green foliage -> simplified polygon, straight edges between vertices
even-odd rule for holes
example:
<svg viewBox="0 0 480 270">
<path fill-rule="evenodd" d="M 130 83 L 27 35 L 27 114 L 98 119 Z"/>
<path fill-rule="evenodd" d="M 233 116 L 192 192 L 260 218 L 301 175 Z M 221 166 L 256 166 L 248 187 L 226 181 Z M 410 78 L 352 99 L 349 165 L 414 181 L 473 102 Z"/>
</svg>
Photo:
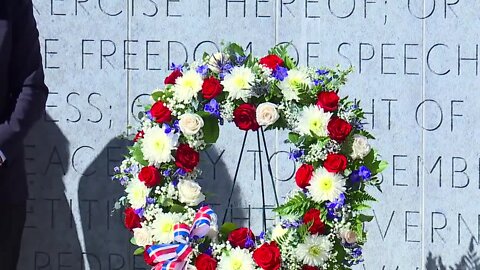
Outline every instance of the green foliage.
<svg viewBox="0 0 480 270">
<path fill-rule="evenodd" d="M 148 166 L 148 162 L 144 159 L 143 153 L 141 149 L 140 144 L 137 144 L 131 148 L 132 157 L 139 163 L 143 166 Z"/>
<path fill-rule="evenodd" d="M 141 255 L 144 253 L 145 249 L 142 247 L 140 247 L 136 249 L 133 254 L 134 255 L 136 256 Z"/>
<path fill-rule="evenodd" d="M 315 203 L 311 200 L 305 196 L 306 195 L 300 192 L 299 192 L 291 198 L 286 201 L 286 202 L 275 209 L 273 210 L 281 216 L 289 216 L 287 215 L 301 216 L 305 214 L 309 209 L 314 207 Z"/>
<path fill-rule="evenodd" d="M 199 115 L 203 118 L 204 122 L 204 126 L 203 128 L 204 134 L 203 138 L 206 143 L 208 144 L 212 144 L 216 142 L 218 140 L 220 132 L 218 120 L 216 117 L 206 112 L 200 112 Z"/>
<path fill-rule="evenodd" d="M 285 67 L 289 68 L 287 69 L 292 69 L 296 67 L 297 65 L 293 59 L 289 56 L 288 51 L 288 47 L 289 47 L 293 44 L 289 43 L 285 45 L 278 45 L 273 48 L 269 50 L 269 54 L 273 54 L 279 56 L 284 61 Z"/>
<path fill-rule="evenodd" d="M 220 239 L 224 241 L 227 239 L 229 234 L 233 231 L 239 227 L 234 223 L 226 222 L 228 223 L 224 223 L 220 228 Z"/>
</svg>

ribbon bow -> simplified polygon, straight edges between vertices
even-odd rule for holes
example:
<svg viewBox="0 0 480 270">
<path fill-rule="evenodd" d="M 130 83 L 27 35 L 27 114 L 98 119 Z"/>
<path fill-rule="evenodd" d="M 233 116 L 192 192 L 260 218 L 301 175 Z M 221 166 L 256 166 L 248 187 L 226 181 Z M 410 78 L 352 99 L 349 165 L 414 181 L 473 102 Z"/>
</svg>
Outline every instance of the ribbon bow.
<svg viewBox="0 0 480 270">
<path fill-rule="evenodd" d="M 202 238 L 209 232 L 212 221 L 216 221 L 216 215 L 212 209 L 208 206 L 203 206 L 198 211 L 195 216 L 193 223 L 191 227 L 184 223 L 174 225 L 174 239 L 177 244 L 168 244 L 154 245 L 147 249 L 149 256 L 153 258 L 155 263 L 157 263 L 153 270 L 181 270 L 185 269 L 188 257 L 191 253 L 192 249 L 190 245 L 190 241 Z"/>
</svg>

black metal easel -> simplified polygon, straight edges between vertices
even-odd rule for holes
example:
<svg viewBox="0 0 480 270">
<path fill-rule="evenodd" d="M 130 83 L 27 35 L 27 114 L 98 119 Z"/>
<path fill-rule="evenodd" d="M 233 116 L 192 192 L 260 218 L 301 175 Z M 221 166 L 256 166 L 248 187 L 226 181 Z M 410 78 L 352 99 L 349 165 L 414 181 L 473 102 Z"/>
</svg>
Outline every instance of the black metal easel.
<svg viewBox="0 0 480 270">
<path fill-rule="evenodd" d="M 275 182 L 271 165 L 269 161 L 269 154 L 264 131 L 263 127 L 260 127 L 260 129 L 256 131 L 257 135 L 257 141 L 259 158 L 260 172 L 261 185 L 262 197 L 262 206 L 263 228 L 266 232 L 266 207 L 265 190 L 265 186 L 263 172 L 263 165 L 262 152 L 264 153 L 267 160 L 268 170 L 270 177 L 275 196 L 276 205 L 279 206 L 279 202 L 276 190 Z M 225 211 L 222 223 L 224 223 L 226 219 L 229 207 L 230 207 L 231 201 L 233 195 L 237 180 L 239 170 L 243 156 L 244 149 L 245 147 L 248 134 L 248 131 L 245 131 L 244 139 L 243 140 L 242 145 L 239 156 L 231 190 L 228 200 L 227 208 Z M 262 151 L 261 144 L 261 139 L 263 142 L 264 151 Z"/>
</svg>

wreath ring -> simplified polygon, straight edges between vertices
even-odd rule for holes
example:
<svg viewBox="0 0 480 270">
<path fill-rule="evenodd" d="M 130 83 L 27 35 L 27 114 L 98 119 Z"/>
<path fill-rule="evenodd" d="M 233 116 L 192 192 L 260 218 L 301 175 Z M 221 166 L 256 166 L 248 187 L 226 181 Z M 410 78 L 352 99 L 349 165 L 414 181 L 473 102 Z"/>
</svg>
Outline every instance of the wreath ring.
<svg viewBox="0 0 480 270">
<path fill-rule="evenodd" d="M 249 54 L 239 45 L 234 43 L 226 45 L 221 52 L 204 55 L 201 61 L 183 65 L 172 65 L 173 72 L 164 80 L 165 88 L 151 93 L 152 103 L 145 106 L 146 113 L 127 156 L 115 170 L 114 179 L 125 187 L 125 195 L 121 197 L 117 208 L 124 207 L 125 226 L 134 233 L 131 242 L 137 246 L 134 255 L 144 255 L 145 262 L 155 269 L 241 270 L 316 269 L 347 269 L 363 261 L 362 247 L 366 240 L 363 224 L 373 219 L 363 212 L 375 198 L 367 193 L 367 187 L 372 186 L 381 190 L 378 175 L 388 165 L 368 143 L 374 137 L 361 126 L 364 114 L 358 102 L 339 97 L 338 93 L 352 69 L 299 67 L 288 54 L 286 46 L 277 46 L 269 50 L 268 55 L 259 59 Z M 277 215 L 276 225 L 256 235 L 248 228 L 239 228 L 233 223 L 218 224 L 217 214 L 205 202 L 206 198 L 196 180 L 201 172 L 197 167 L 200 153 L 217 141 L 220 130 L 225 121 L 232 122 L 247 135 L 247 131 L 257 131 L 260 146 L 260 132 L 271 129 L 287 129 L 289 133 L 287 141 L 294 146 L 289 158 L 302 163 L 295 175 L 297 187 L 289 193 L 285 202 L 273 210 Z"/>
</svg>

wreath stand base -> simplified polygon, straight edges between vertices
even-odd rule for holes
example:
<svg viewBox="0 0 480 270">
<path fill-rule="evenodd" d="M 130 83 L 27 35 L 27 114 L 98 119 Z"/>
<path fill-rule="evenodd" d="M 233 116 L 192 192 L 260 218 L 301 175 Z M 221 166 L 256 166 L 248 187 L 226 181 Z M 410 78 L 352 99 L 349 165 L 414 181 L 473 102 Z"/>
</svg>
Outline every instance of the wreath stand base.
<svg viewBox="0 0 480 270">
<path fill-rule="evenodd" d="M 274 179 L 273 172 L 269 158 L 270 157 L 267 145 L 264 128 L 260 127 L 256 132 L 257 138 L 258 153 L 260 170 L 261 189 L 262 197 L 262 225 L 263 231 L 267 231 L 266 218 L 266 207 L 265 186 L 265 182 L 263 170 L 263 155 L 266 158 L 268 167 L 268 174 L 269 174 L 274 193 L 276 206 L 280 206 L 279 202 Z M 245 132 L 236 168 L 232 186 L 228 199 L 227 207 L 224 214 L 222 224 L 225 223 L 232 198 L 235 188 L 238 177 L 239 171 L 241 164 L 249 131 L 245 131 Z M 263 146 L 264 151 L 262 151 L 262 142 Z M 264 153 L 264 155 L 261 154 Z"/>
</svg>

